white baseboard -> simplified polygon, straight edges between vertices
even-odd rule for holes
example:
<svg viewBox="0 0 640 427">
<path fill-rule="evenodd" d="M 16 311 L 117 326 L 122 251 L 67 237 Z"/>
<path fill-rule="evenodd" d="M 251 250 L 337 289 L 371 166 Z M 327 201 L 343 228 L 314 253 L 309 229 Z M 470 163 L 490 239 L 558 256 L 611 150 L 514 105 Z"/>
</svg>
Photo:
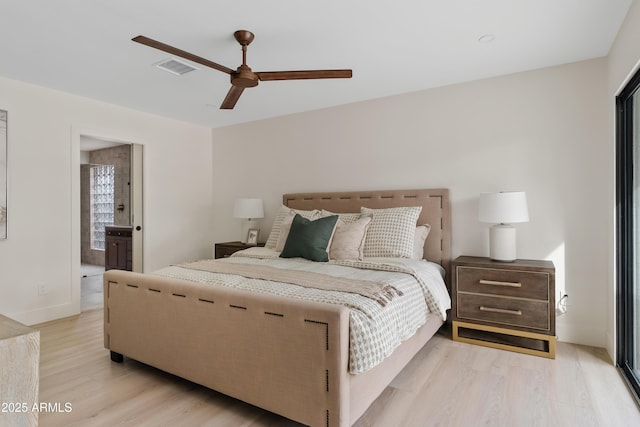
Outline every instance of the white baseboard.
<svg viewBox="0 0 640 427">
<path fill-rule="evenodd" d="M 594 347 L 605 348 L 606 346 L 606 333 L 605 328 L 601 328 L 595 329 L 589 326 L 589 328 L 574 324 L 560 323 L 562 324 L 557 324 L 556 333 L 558 341 L 566 342 L 588 346 Z"/>
<path fill-rule="evenodd" d="M 607 331 L 606 334 L 606 346 L 605 348 L 609 356 L 614 363 L 615 365 L 617 358 L 616 345 L 616 341 L 614 335 L 609 332 L 611 331 Z"/>
<path fill-rule="evenodd" d="M 12 313 L 4 314 L 8 317 L 21 323 L 29 326 L 76 315 L 80 314 L 80 307 L 79 303 L 75 304 L 71 303 L 60 304 L 60 305 L 45 307 L 34 310 L 16 313 Z"/>
</svg>

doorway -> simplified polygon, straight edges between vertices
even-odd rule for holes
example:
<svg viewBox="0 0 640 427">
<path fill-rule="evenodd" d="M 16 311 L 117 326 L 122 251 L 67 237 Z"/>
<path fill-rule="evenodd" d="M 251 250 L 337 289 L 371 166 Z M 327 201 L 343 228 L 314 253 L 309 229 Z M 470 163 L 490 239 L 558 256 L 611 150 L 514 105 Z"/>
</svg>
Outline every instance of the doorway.
<svg viewBox="0 0 640 427">
<path fill-rule="evenodd" d="M 640 72 L 638 70 L 616 99 L 617 109 L 616 132 L 616 228 L 617 246 L 616 264 L 617 352 L 617 359 L 616 363 L 637 399 L 640 403 Z"/>
<path fill-rule="evenodd" d="M 142 272 L 142 146 L 138 144 L 125 143 L 102 137 L 95 137 L 82 134 L 79 138 L 80 154 L 80 234 L 80 312 L 103 307 L 102 281 L 105 268 L 105 258 L 107 239 L 105 227 L 114 226 L 132 228 L 132 270 Z"/>
</svg>

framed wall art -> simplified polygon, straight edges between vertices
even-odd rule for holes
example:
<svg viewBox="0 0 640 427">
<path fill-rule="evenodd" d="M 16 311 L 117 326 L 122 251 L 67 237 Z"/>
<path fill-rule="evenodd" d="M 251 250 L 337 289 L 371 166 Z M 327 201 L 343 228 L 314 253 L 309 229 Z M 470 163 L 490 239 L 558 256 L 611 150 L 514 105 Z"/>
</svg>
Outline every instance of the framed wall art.
<svg viewBox="0 0 640 427">
<path fill-rule="evenodd" d="M 7 239 L 7 111 L 3 110 L 0 110 L 0 239 Z"/>
</svg>

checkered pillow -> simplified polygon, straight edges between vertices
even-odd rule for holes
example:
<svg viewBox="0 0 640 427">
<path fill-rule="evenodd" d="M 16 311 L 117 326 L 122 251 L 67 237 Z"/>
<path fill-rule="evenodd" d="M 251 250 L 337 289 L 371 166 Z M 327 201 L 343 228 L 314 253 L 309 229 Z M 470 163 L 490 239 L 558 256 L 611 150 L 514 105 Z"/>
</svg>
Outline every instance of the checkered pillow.
<svg viewBox="0 0 640 427">
<path fill-rule="evenodd" d="M 291 212 L 299 214 L 306 219 L 313 220 L 320 217 L 320 210 L 314 210 L 308 211 L 291 209 L 286 206 L 282 205 L 276 216 L 270 233 L 265 245 L 266 248 L 273 249 L 275 250 L 280 236 L 283 222 Z"/>
<path fill-rule="evenodd" d="M 361 208 L 361 214 L 372 214 L 372 220 L 369 226 L 367 233 L 363 251 L 364 257 L 392 257 L 411 258 L 413 255 L 417 220 L 420 214 L 422 207 L 418 206 L 416 207 L 403 207 L 380 209 Z"/>
<path fill-rule="evenodd" d="M 340 220 L 344 223 L 346 224 L 350 224 L 355 222 L 361 218 L 361 213 L 334 213 L 330 211 L 323 209 L 321 212 L 321 217 L 331 216 L 334 215 L 338 215 L 339 219 Z"/>
</svg>

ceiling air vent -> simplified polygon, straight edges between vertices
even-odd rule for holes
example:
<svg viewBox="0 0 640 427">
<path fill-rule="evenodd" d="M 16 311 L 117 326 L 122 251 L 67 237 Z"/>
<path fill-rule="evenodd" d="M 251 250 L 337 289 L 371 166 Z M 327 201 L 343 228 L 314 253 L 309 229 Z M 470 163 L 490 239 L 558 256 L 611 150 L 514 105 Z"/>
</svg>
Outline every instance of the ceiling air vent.
<svg viewBox="0 0 640 427">
<path fill-rule="evenodd" d="M 174 58 L 169 58 L 153 65 L 157 66 L 156 67 L 173 74 L 178 75 L 182 75 L 198 69 L 186 63 L 181 61 Z"/>
</svg>

